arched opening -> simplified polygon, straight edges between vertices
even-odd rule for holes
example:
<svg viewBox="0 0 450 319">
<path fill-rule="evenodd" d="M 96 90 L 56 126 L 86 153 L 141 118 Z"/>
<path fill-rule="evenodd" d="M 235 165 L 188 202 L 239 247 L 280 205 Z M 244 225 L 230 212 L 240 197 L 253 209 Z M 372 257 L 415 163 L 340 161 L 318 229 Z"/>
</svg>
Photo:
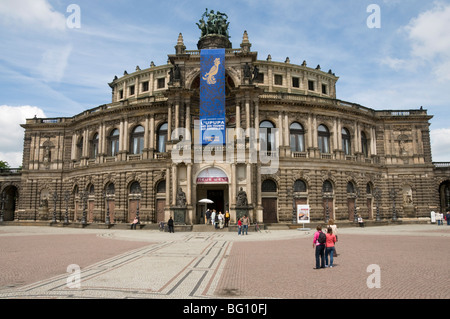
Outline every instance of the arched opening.
<svg viewBox="0 0 450 319">
<path fill-rule="evenodd" d="M 16 208 L 19 195 L 19 193 L 16 187 L 12 185 L 8 186 L 2 191 L 0 201 L 1 199 L 1 209 L 3 209 L 3 220 L 6 221 L 14 221 L 16 214 Z"/>
</svg>

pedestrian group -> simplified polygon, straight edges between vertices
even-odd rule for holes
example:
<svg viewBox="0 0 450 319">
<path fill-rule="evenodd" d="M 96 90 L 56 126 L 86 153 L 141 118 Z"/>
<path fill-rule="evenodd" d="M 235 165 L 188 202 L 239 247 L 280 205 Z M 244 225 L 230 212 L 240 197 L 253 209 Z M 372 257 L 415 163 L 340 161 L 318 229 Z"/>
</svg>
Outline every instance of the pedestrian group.
<svg viewBox="0 0 450 319">
<path fill-rule="evenodd" d="M 327 226 L 326 233 L 322 232 L 322 225 L 317 225 L 313 240 L 313 248 L 315 248 L 315 269 L 328 268 L 326 267 L 333 268 L 333 258 L 338 256 L 337 255 L 336 249 L 335 245 L 337 241 L 337 227 L 332 219 L 330 219 Z"/>
</svg>

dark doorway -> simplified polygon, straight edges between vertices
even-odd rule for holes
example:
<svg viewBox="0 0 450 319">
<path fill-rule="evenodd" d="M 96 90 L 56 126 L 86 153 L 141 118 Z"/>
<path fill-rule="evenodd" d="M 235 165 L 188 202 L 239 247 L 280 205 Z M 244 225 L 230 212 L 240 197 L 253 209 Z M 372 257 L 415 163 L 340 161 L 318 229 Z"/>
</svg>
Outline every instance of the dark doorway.
<svg viewBox="0 0 450 319">
<path fill-rule="evenodd" d="M 277 199 L 275 198 L 262 198 L 263 214 L 263 219 L 264 223 L 276 223 L 278 222 L 277 217 Z"/>
<path fill-rule="evenodd" d="M 207 190 L 207 198 L 213 201 L 215 203 L 211 204 L 207 204 L 207 208 L 211 210 L 216 208 L 216 212 L 222 212 L 224 215 L 224 191 L 222 190 Z"/>
</svg>

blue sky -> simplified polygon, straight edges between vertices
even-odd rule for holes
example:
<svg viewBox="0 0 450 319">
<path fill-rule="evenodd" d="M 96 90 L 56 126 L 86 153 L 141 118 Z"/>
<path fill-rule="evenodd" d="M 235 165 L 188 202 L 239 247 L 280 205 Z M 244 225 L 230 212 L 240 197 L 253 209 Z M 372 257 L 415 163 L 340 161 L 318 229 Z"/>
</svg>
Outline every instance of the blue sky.
<svg viewBox="0 0 450 319">
<path fill-rule="evenodd" d="M 305 59 L 309 67 L 316 67 L 319 63 L 324 71 L 330 69 L 338 76 L 337 95 L 339 99 L 360 104 L 375 109 L 418 109 L 422 105 L 433 117 L 431 123 L 433 161 L 450 161 L 450 85 L 450 1 L 392 0 L 286 0 L 195 1 L 91 0 L 0 0 L 0 125 L 6 133 L 0 136 L 0 159 L 15 167 L 20 166 L 23 143 L 23 129 L 18 125 L 30 117 L 68 117 L 111 101 L 111 91 L 107 83 L 125 71 L 133 72 L 138 64 L 141 69 L 148 68 L 152 60 L 156 65 L 167 64 L 167 54 L 173 54 L 178 35 L 181 31 L 187 49 L 195 49 L 200 33 L 196 24 L 206 8 L 226 13 L 229 17 L 231 42 L 235 48 L 239 48 L 244 30 L 248 32 L 252 50 L 258 52 L 258 59 L 265 60 L 270 53 L 272 60 L 283 62 L 288 56 L 292 64 L 301 64 Z M 368 28 L 367 20 L 374 12 L 366 9 L 374 3 L 380 10 L 380 28 Z M 74 11 L 68 9 L 71 4 L 78 5 L 80 28 L 70 28 L 67 23 Z"/>
</svg>

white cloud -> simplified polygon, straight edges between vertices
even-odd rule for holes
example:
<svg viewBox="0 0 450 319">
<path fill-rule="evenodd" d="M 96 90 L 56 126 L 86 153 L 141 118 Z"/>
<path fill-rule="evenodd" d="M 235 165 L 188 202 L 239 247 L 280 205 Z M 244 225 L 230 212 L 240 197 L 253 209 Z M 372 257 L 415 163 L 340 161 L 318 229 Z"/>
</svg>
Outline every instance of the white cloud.
<svg viewBox="0 0 450 319">
<path fill-rule="evenodd" d="M 450 30 L 450 4 L 445 4 L 441 2 L 435 2 L 433 8 L 421 13 L 416 17 L 411 19 L 407 25 L 400 28 L 396 34 L 405 37 L 401 40 L 406 40 L 410 48 L 405 58 L 387 56 L 379 62 L 383 65 L 387 65 L 394 70 L 416 71 L 419 67 L 427 68 L 431 71 L 438 81 L 446 81 L 450 80 L 450 33 L 447 31 Z"/>
<path fill-rule="evenodd" d="M 13 25 L 16 27 L 38 30 L 52 30 L 61 31 L 66 28 L 66 18 L 62 13 L 56 12 L 47 0 L 10 0 L 6 1 L 0 1 L 0 20 L 5 24 Z"/>
<path fill-rule="evenodd" d="M 52 48 L 48 49 L 43 53 L 42 57 L 41 62 L 38 68 L 42 76 L 44 81 L 49 82 L 60 82 L 63 78 L 70 54 L 72 50 L 72 45 L 67 45 L 63 47 Z"/>
<path fill-rule="evenodd" d="M 33 106 L 14 106 L 0 105 L 0 126 L 4 133 L 0 135 L 0 160 L 8 162 L 11 167 L 18 167 L 22 165 L 22 155 L 23 145 L 24 129 L 19 125 L 25 123 L 27 118 L 33 118 L 35 115 L 40 118 L 44 118 L 46 117 L 44 113 L 40 108 Z"/>
<path fill-rule="evenodd" d="M 431 59 L 438 55 L 443 54 L 448 57 L 448 53 L 450 50 L 450 33 L 447 31 L 450 30 L 450 4 L 444 5 L 443 3 L 437 2 L 434 8 L 422 13 L 416 18 L 412 19 L 409 24 L 405 28 L 412 43 L 412 54 L 415 56 L 426 59 Z"/>
<path fill-rule="evenodd" d="M 440 129 L 435 129 L 430 131 L 431 144 L 432 150 L 432 157 L 434 162 L 446 162 L 450 161 L 450 138 L 449 140 L 450 132 L 450 128 L 442 128 Z"/>
</svg>

